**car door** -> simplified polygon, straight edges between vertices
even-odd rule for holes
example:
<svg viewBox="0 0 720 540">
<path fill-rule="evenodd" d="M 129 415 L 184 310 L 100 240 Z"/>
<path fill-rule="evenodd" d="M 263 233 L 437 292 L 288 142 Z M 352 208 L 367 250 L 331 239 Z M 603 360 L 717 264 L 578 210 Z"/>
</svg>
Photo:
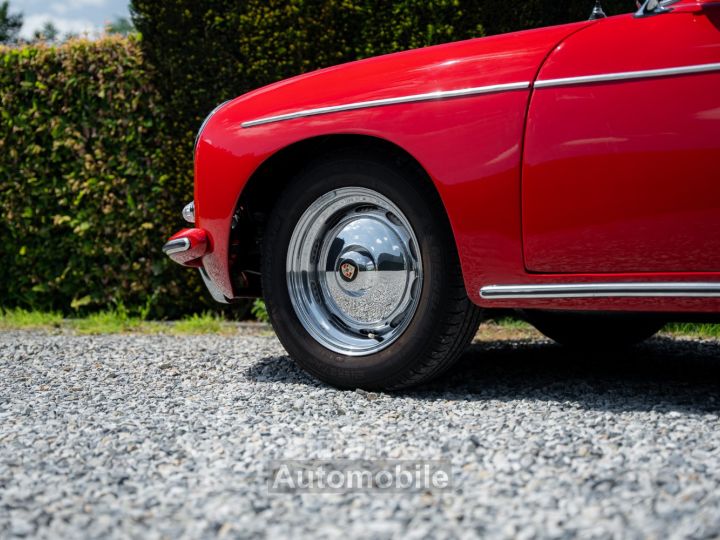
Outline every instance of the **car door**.
<svg viewBox="0 0 720 540">
<path fill-rule="evenodd" d="M 572 35 L 553 52 L 539 72 L 529 108 L 522 177 L 522 222 L 525 265 L 528 271 L 546 273 L 720 272 L 720 3 L 677 2 L 668 13 L 642 17 L 630 15 L 604 19 Z"/>
</svg>

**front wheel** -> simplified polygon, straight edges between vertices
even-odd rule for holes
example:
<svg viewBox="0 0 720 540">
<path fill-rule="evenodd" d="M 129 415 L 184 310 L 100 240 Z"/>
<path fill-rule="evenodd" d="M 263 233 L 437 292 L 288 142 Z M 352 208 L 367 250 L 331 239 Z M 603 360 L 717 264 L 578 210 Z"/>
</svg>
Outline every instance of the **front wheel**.
<svg viewBox="0 0 720 540">
<path fill-rule="evenodd" d="M 270 319 L 282 344 L 300 366 L 323 381 L 342 388 L 390 389 L 411 386 L 428 380 L 448 368 L 462 352 L 478 328 L 480 312 L 467 298 L 452 235 L 436 196 L 411 169 L 351 154 L 316 163 L 294 179 L 274 208 L 263 241 L 263 289 Z"/>
<path fill-rule="evenodd" d="M 636 344 L 652 337 L 664 326 L 664 322 L 653 317 L 626 313 L 552 311 L 548 310 L 526 310 L 521 313 L 525 319 L 544 335 L 562 345 L 575 348 L 613 349 L 626 347 Z"/>
</svg>

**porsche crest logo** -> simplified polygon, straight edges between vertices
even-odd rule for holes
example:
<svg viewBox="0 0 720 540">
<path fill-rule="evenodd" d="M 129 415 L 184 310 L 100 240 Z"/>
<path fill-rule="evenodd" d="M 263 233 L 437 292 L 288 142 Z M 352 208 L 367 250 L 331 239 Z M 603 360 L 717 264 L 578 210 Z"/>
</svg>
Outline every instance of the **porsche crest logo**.
<svg viewBox="0 0 720 540">
<path fill-rule="evenodd" d="M 352 281 L 356 277 L 357 269 L 353 263 L 349 262 L 345 262 L 340 265 L 340 270 L 342 278 L 346 281 Z"/>
</svg>

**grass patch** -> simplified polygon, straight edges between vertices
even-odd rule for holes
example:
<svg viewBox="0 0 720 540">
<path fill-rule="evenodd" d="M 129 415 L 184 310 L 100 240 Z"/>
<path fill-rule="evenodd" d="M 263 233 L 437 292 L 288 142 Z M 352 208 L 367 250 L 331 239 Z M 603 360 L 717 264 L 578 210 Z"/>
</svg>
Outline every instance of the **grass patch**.
<svg viewBox="0 0 720 540">
<path fill-rule="evenodd" d="M 508 316 L 488 319 L 481 324 L 475 336 L 475 341 L 496 341 L 519 340 L 530 340 L 539 338 L 540 335 L 534 327 L 522 320 Z"/>
<path fill-rule="evenodd" d="M 131 316 L 120 305 L 118 308 L 93 314 L 83 318 L 71 319 L 63 319 L 62 315 L 56 312 L 29 311 L 21 308 L 6 309 L 0 308 L 0 330 L 25 329 L 54 330 L 66 330 L 80 334 L 101 334 L 134 333 L 153 334 L 157 333 L 176 334 L 220 334 L 229 335 L 236 334 L 240 327 L 237 323 L 224 320 L 220 315 L 208 312 L 193 315 L 181 320 L 169 322 L 149 321 L 137 316 Z M 515 339 L 524 338 L 531 339 L 538 336 L 537 331 L 525 321 L 511 317 L 486 320 L 478 331 L 477 339 Z M 678 323 L 671 323 L 664 328 L 662 332 L 667 335 L 695 338 L 720 339 L 720 324 Z M 263 315 L 262 311 L 263 305 L 254 307 L 253 312 L 257 315 Z"/>
<path fill-rule="evenodd" d="M 63 318 L 61 314 L 53 312 L 48 312 L 28 311 L 20 308 L 8 309 L 0 309 L 0 329 L 29 328 L 55 328 L 60 327 L 63 322 Z"/>
<path fill-rule="evenodd" d="M 483 322 L 475 339 L 484 339 L 493 340 L 532 338 L 538 337 L 538 333 L 533 326 L 523 320 L 512 317 L 500 317 L 496 319 L 489 319 Z M 706 339 L 720 339 L 720 324 L 684 323 L 670 323 L 664 327 L 661 333 L 675 337 L 684 337 Z"/>
<path fill-rule="evenodd" d="M 680 336 L 703 338 L 720 338 L 720 324 L 692 323 L 670 323 L 663 328 L 662 333 Z M 524 331 L 533 329 L 532 325 L 522 320 L 511 317 L 504 317 L 496 319 L 491 319 L 487 322 L 508 330 L 513 330 Z"/>
<path fill-rule="evenodd" d="M 67 321 L 68 326 L 73 330 L 81 334 L 106 334 L 132 332 L 139 332 L 148 333 L 159 331 L 154 327 L 158 326 L 156 323 L 145 321 L 138 317 L 134 317 L 128 316 L 124 311 L 112 310 L 96 313 L 80 319 L 71 319 Z"/>
<path fill-rule="evenodd" d="M 200 315 L 195 314 L 188 318 L 183 319 L 176 322 L 171 327 L 173 333 L 184 334 L 194 334 L 221 333 L 228 324 L 218 315 L 206 312 Z"/>
<path fill-rule="evenodd" d="M 207 312 L 195 315 L 176 321 L 148 321 L 142 317 L 129 315 L 122 305 L 114 309 L 92 314 L 82 318 L 64 319 L 60 313 L 49 313 L 19 309 L 0 309 L 0 330 L 24 329 L 29 330 L 58 330 L 90 335 L 128 333 L 157 334 L 218 334 L 229 335 L 236 334 L 243 329 L 252 333 L 265 331 L 263 327 L 250 326 L 246 323 L 239 323 L 224 320 L 220 315 Z"/>
<path fill-rule="evenodd" d="M 532 325 L 521 319 L 516 318 L 512 317 L 501 317 L 497 319 L 489 319 L 488 322 L 492 324 L 493 323 L 501 327 L 506 329 L 529 330 L 533 328 Z"/>
<path fill-rule="evenodd" d="M 720 338 L 720 324 L 683 323 L 671 323 L 664 328 L 663 332 L 673 335 L 702 338 Z"/>
</svg>

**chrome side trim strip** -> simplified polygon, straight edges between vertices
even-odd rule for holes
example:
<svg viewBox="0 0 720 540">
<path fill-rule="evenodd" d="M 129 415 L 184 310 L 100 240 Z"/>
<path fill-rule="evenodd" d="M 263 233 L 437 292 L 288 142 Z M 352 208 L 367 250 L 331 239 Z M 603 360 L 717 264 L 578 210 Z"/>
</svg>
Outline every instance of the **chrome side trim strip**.
<svg viewBox="0 0 720 540">
<path fill-rule="evenodd" d="M 166 255 L 168 255 L 189 250 L 191 246 L 190 240 L 187 238 L 181 238 L 174 240 L 172 240 L 163 245 L 162 250 Z"/>
<path fill-rule="evenodd" d="M 659 77 L 708 72 L 720 70 L 720 63 L 707 64 L 684 66 L 669 68 L 626 72 L 610 73 L 594 75 L 542 80 L 535 81 L 534 88 L 543 88 L 554 87 L 610 81 Z"/>
<path fill-rule="evenodd" d="M 357 102 L 331 106 L 300 110 L 290 113 L 260 118 L 246 121 L 241 124 L 241 128 L 248 128 L 260 125 L 319 115 L 399 104 L 420 102 L 493 93 L 526 89 L 531 87 L 538 88 L 545 88 L 612 81 L 659 77 L 707 72 L 720 71 L 720 63 L 705 64 L 648 70 L 611 73 L 554 79 L 538 80 L 533 83 L 529 82 L 520 82 L 433 92 Z"/>
<path fill-rule="evenodd" d="M 531 88 L 530 81 L 469 88 L 454 90 L 440 91 L 389 98 L 357 102 L 340 105 L 301 110 L 294 112 L 247 121 L 240 124 L 244 129 L 259 125 L 305 117 L 328 114 L 338 112 L 400 104 L 451 98 L 525 89 Z"/>
<path fill-rule="evenodd" d="M 592 283 L 560 284 L 518 285 L 493 285 L 482 287 L 479 295 L 484 299 L 522 299 L 545 298 L 574 298 L 595 297 L 599 298 L 616 297 L 720 297 L 720 283 L 706 282 L 685 283 L 676 282 L 654 283 Z"/>
</svg>

